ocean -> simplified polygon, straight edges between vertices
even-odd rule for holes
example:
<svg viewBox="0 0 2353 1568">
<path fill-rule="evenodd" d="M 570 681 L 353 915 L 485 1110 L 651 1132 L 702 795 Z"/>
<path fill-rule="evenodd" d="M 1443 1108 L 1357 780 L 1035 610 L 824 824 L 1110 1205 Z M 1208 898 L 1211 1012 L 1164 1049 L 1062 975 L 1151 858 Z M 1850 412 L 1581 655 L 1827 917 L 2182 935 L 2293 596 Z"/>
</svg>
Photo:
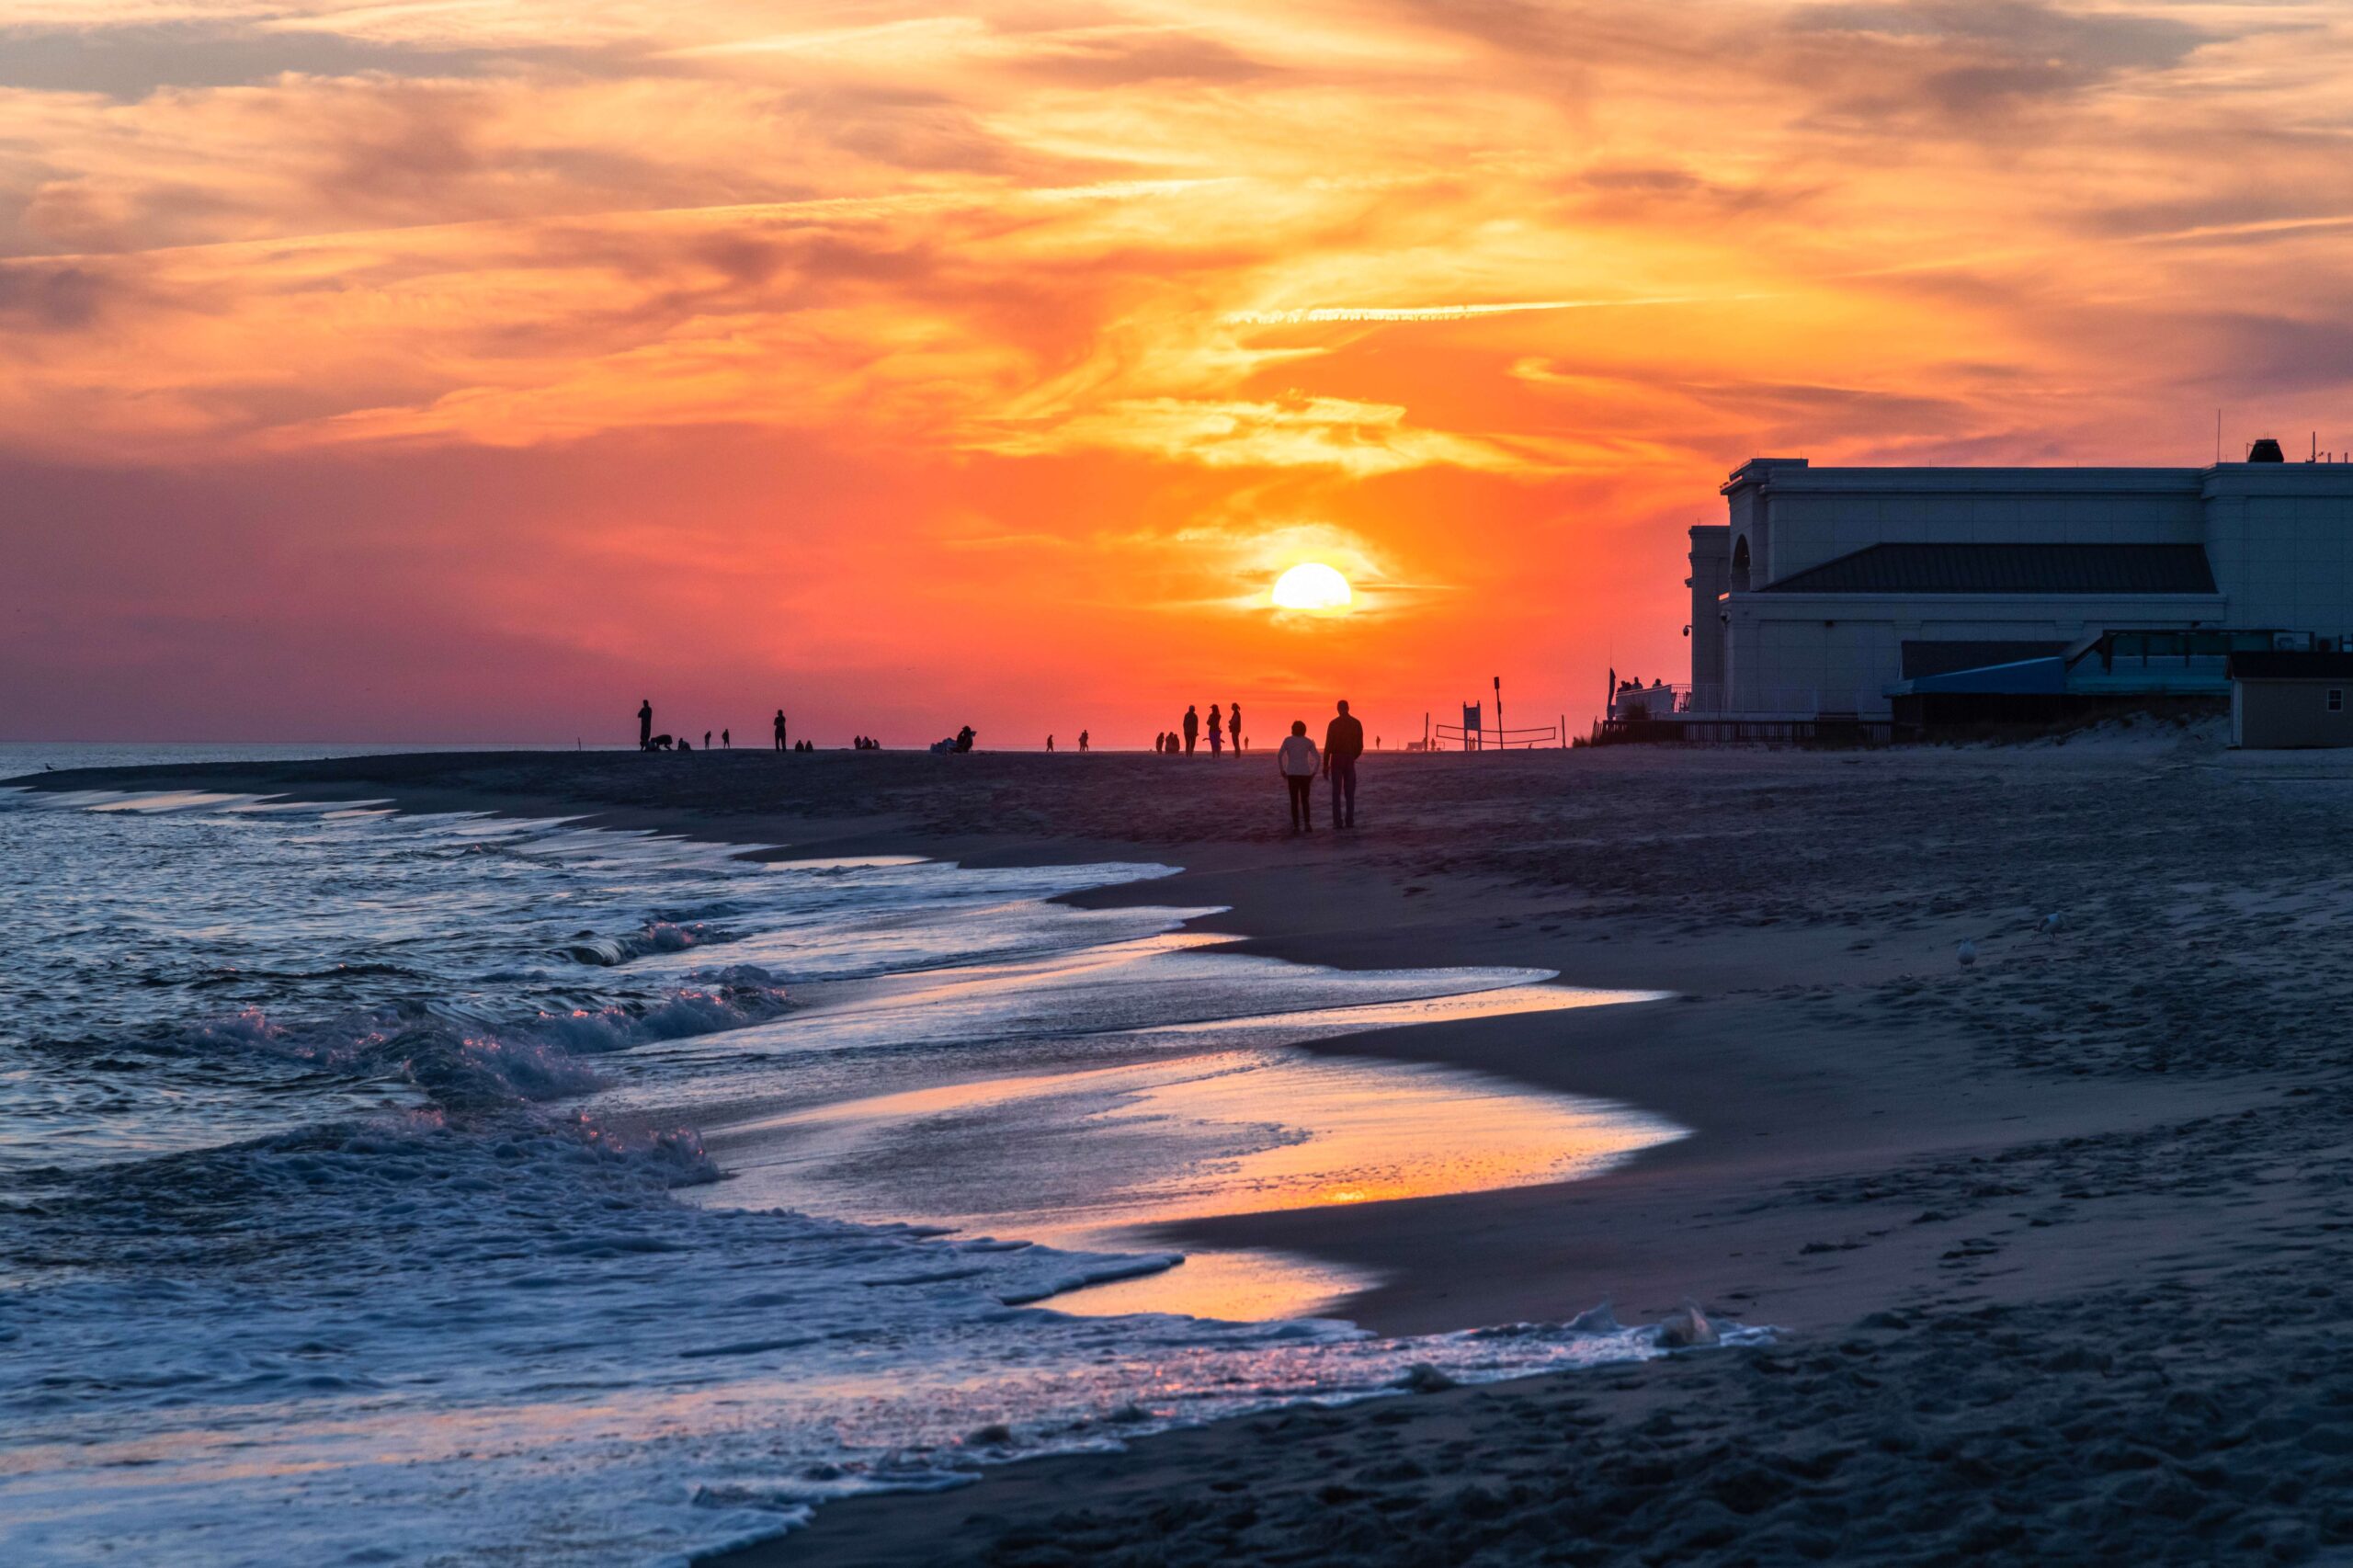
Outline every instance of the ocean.
<svg viewBox="0 0 2353 1568">
<path fill-rule="evenodd" d="M 540 822 L 193 795 L 0 791 L 0 1556 L 11 1562 L 658 1563 L 789 1529 L 827 1499 L 861 1490 L 961 1485 L 988 1463 L 1288 1403 L 1391 1393 L 1424 1365 L 1466 1381 L 1654 1355 L 1649 1335 L 1593 1320 L 1397 1339 L 1367 1335 L 1329 1310 L 1362 1281 L 1306 1258 L 1176 1252 L 1150 1233 L 1174 1218 L 1558 1180 L 1596 1171 L 1681 1131 L 1631 1108 L 1535 1093 L 1462 1073 L 1307 1053 L 1302 1041 L 1435 1018 L 1627 1003 L 1522 970 L 1336 971 L 1223 952 L 1172 904 L 1080 911 L 1058 895 L 1166 876 L 1150 863 L 981 869 L 905 858 L 751 860 L 732 846 Z M 205 756 L 209 748 L 12 748 L 0 770 Z"/>
</svg>

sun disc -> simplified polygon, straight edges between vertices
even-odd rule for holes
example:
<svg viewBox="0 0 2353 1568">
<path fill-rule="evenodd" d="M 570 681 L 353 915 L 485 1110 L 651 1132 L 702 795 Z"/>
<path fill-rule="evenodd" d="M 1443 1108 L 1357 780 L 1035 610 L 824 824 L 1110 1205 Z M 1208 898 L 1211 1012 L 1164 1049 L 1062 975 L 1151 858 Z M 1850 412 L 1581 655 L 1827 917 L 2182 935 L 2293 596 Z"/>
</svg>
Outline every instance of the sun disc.
<svg viewBox="0 0 2353 1568">
<path fill-rule="evenodd" d="M 1301 610 L 1336 610 L 1348 608 L 1353 597 L 1349 584 L 1335 568 L 1320 562 L 1305 562 L 1288 569 L 1277 579 L 1272 591 L 1272 602 L 1276 608 Z"/>
</svg>

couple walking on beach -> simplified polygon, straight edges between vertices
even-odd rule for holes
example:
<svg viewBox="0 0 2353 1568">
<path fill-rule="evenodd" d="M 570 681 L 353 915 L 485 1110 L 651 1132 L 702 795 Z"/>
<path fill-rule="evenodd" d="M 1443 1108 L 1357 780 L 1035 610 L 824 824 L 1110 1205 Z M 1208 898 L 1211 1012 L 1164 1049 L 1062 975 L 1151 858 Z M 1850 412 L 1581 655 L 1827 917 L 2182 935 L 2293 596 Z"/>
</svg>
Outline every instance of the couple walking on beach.
<svg viewBox="0 0 2353 1568">
<path fill-rule="evenodd" d="M 1362 723 L 1350 713 L 1347 700 L 1337 701 L 1336 716 L 1328 722 L 1322 752 L 1308 736 L 1305 721 L 1293 721 L 1290 734 L 1279 746 L 1277 765 L 1287 785 L 1292 833 L 1312 832 L 1313 807 L 1310 790 L 1319 772 L 1330 780 L 1333 827 L 1352 829 L 1355 825 L 1356 765 L 1365 747 Z"/>
</svg>

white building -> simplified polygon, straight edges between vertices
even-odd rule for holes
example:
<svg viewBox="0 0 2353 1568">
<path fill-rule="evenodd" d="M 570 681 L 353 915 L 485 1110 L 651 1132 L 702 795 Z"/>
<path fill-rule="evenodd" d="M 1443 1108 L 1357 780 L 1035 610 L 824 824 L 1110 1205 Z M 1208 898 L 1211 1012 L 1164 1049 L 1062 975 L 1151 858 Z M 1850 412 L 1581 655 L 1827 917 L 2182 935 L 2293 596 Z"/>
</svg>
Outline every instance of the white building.
<svg viewBox="0 0 2353 1568">
<path fill-rule="evenodd" d="M 2353 463 L 2282 463 L 2274 444 L 2258 443 L 2256 460 L 2195 469 L 1813 468 L 1804 459 L 1751 459 L 1723 486 L 1730 521 L 1690 528 L 1692 679 L 1684 711 L 1809 719 L 1824 713 L 1886 718 L 1895 688 L 1909 680 L 2080 651 L 2087 641 L 2119 630 L 2267 631 L 2333 640 L 2353 635 Z"/>
</svg>

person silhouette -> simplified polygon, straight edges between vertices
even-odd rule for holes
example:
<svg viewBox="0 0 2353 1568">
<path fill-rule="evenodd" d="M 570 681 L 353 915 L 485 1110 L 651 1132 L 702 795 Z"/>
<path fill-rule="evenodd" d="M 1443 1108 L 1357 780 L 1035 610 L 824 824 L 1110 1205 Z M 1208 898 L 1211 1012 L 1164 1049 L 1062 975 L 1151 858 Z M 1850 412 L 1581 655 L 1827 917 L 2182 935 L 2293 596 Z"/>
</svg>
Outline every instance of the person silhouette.
<svg viewBox="0 0 2353 1568">
<path fill-rule="evenodd" d="M 653 711 L 649 699 L 642 700 L 638 714 L 640 724 L 640 741 L 641 750 L 652 750 Z"/>
<path fill-rule="evenodd" d="M 1089 732 L 1083 729 L 1078 736 L 1078 749 L 1083 755 L 1089 749 Z"/>
<path fill-rule="evenodd" d="M 1237 757 L 1244 751 L 1244 739 L 1242 726 L 1242 710 L 1236 701 L 1229 705 L 1228 729 Z"/>
<path fill-rule="evenodd" d="M 1336 717 L 1327 724 L 1322 767 L 1330 782 L 1334 827 L 1353 829 L 1356 794 L 1356 762 L 1364 750 L 1364 732 L 1360 722 L 1350 714 L 1347 700 L 1337 701 Z"/>
<path fill-rule="evenodd" d="M 1199 726 L 1199 720 L 1195 707 L 1189 704 L 1180 725 L 1183 740 L 1183 750 L 1186 755 L 1191 755 L 1194 751 Z"/>
<path fill-rule="evenodd" d="M 772 725 L 774 740 L 774 749 L 780 751 L 788 751 L 788 722 L 781 709 L 778 709 Z"/>
<path fill-rule="evenodd" d="M 1052 734 L 1049 733 L 1046 737 L 1045 750 L 1050 754 L 1054 751 L 1054 743 Z"/>
<path fill-rule="evenodd" d="M 1219 755 L 1222 749 L 1222 720 L 1220 707 L 1213 703 L 1208 716 L 1208 735 L 1211 756 Z"/>
<path fill-rule="evenodd" d="M 705 733 L 704 748 L 706 751 L 711 748 L 711 732 L 706 731 Z"/>
<path fill-rule="evenodd" d="M 728 729 L 722 728 L 720 733 L 722 749 L 732 749 L 732 735 Z"/>
<path fill-rule="evenodd" d="M 1293 721 L 1289 736 L 1279 746 L 1278 767 L 1286 783 L 1290 816 L 1291 833 L 1312 832 L 1313 805 L 1312 789 L 1321 762 L 1316 747 L 1307 736 L 1305 721 Z"/>
</svg>

